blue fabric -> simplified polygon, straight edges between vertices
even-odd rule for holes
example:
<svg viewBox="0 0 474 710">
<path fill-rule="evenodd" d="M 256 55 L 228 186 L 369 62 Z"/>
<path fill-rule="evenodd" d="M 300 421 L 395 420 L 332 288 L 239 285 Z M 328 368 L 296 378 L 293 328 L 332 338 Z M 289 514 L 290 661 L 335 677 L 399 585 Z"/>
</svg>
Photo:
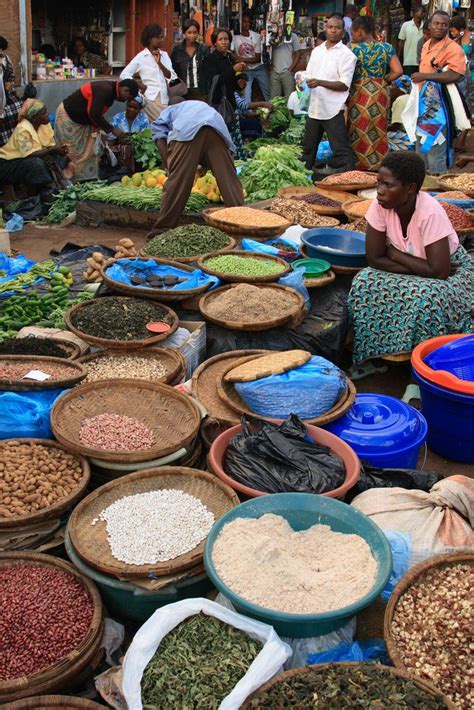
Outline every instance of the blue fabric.
<svg viewBox="0 0 474 710">
<path fill-rule="evenodd" d="M 449 115 L 442 92 L 441 86 L 435 82 L 425 81 L 419 96 L 419 117 L 417 123 L 417 135 L 420 139 L 426 136 L 426 138 L 419 148 L 422 153 L 429 153 L 433 147 L 438 136 L 444 131 L 449 130 Z M 447 154 L 447 165 L 451 165 L 451 148 L 449 140 L 446 140 L 444 144 L 440 146 Z"/>
<path fill-rule="evenodd" d="M 382 600 L 386 602 L 388 601 L 393 590 L 400 580 L 408 572 L 411 554 L 412 544 L 412 536 L 409 534 L 387 530 L 383 530 L 384 534 L 391 547 L 392 557 L 392 572 L 389 580 L 381 595 Z"/>
<path fill-rule="evenodd" d="M 378 661 L 385 665 L 392 665 L 387 653 L 384 641 L 383 639 L 377 639 L 373 641 L 364 642 L 340 643 L 336 646 L 328 650 L 319 653 L 311 654 L 306 661 L 307 664 L 320 664 L 338 662 L 351 662 Z"/>
<path fill-rule="evenodd" d="M 157 120 L 153 122 L 151 127 L 153 140 L 166 139 L 168 143 L 173 141 L 188 142 L 194 139 L 197 133 L 204 127 L 209 127 L 215 130 L 223 139 L 232 153 L 237 151 L 223 118 L 217 111 L 207 104 L 201 101 L 195 101 L 189 100 L 166 108 Z"/>
<path fill-rule="evenodd" d="M 113 116 L 110 122 L 113 127 L 119 129 L 125 133 L 138 133 L 145 129 L 149 128 L 149 121 L 144 111 L 141 111 L 134 120 L 130 128 L 126 115 L 126 112 L 121 112 Z M 107 135 L 107 140 L 116 140 L 116 138 L 112 132 Z"/>
<path fill-rule="evenodd" d="M 220 280 L 216 277 L 205 273 L 198 269 L 194 269 L 192 273 L 167 265 L 162 265 L 158 264 L 152 260 L 136 260 L 131 262 L 126 259 L 120 259 L 108 268 L 106 274 L 111 279 L 127 285 L 133 285 L 130 278 L 135 277 L 145 278 L 148 276 L 159 276 L 174 275 L 180 278 L 184 278 L 187 280 L 168 288 L 168 290 L 184 290 L 197 288 L 207 284 L 210 288 L 214 288 L 220 285 Z M 149 286 L 143 285 L 137 285 L 136 288 L 149 288 Z"/>
<path fill-rule="evenodd" d="M 310 310 L 311 306 L 311 300 L 309 292 L 304 283 L 304 269 L 298 268 L 291 271 L 276 282 L 280 285 L 294 289 L 303 296 L 306 309 Z"/>
<path fill-rule="evenodd" d="M 18 274 L 28 272 L 37 262 L 26 258 L 23 254 L 19 254 L 15 257 L 9 257 L 0 251 L 0 271 L 5 272 L 5 276 L 0 279 L 0 283 L 2 283 L 9 280 Z"/>
<path fill-rule="evenodd" d="M 11 438 L 44 438 L 49 439 L 53 438 L 50 422 L 50 412 L 56 400 L 65 392 L 70 390 L 52 389 L 46 389 L 41 391 L 18 392 L 0 391 L 0 410 L 3 414 L 0 418 L 0 440 Z"/>
</svg>

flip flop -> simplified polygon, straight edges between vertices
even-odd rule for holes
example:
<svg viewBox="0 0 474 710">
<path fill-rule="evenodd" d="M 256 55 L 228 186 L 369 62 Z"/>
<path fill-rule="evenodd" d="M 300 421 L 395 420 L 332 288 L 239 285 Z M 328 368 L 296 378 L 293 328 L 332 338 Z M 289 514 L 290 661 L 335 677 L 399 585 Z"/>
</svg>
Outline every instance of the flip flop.
<svg viewBox="0 0 474 710">
<path fill-rule="evenodd" d="M 387 365 L 383 363 L 379 365 L 370 360 L 366 362 L 358 365 L 352 365 L 349 369 L 347 373 L 351 380 L 355 381 L 360 380 L 374 374 L 382 374 L 386 373 L 389 369 Z"/>
<path fill-rule="evenodd" d="M 413 384 L 409 384 L 406 389 L 402 399 L 405 403 L 410 404 L 414 400 L 420 400 L 421 398 L 420 389 L 418 385 Z"/>
</svg>

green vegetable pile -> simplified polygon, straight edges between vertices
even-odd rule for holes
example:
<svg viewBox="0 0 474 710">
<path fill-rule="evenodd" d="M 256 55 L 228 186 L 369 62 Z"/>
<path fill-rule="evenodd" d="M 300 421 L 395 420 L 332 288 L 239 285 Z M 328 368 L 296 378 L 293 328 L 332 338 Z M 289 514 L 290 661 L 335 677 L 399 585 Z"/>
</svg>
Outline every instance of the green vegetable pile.
<svg viewBox="0 0 474 710">
<path fill-rule="evenodd" d="M 200 613 L 186 619 L 167 634 L 161 642 L 155 654 L 145 669 L 141 682 L 143 710 L 217 710 L 223 700 L 247 672 L 249 667 L 262 648 L 262 644 L 241 631 L 213 617 Z"/>
<path fill-rule="evenodd" d="M 287 99 L 284 97 L 276 97 L 271 100 L 274 109 L 270 114 L 266 108 L 258 108 L 256 112 L 258 117 L 262 119 L 266 123 L 266 127 L 274 133 L 277 134 L 281 133 L 289 127 L 292 116 L 287 106 Z"/>
<path fill-rule="evenodd" d="M 304 118 L 297 118 L 293 117 L 287 129 L 280 135 L 279 139 L 279 143 L 301 146 L 304 136 L 306 121 Z"/>
<path fill-rule="evenodd" d="M 28 272 L 15 275 L 12 279 L 5 281 L 0 284 L 0 294 L 4 293 L 20 291 L 24 288 L 30 286 L 36 282 L 38 278 L 50 278 L 52 272 L 56 267 L 55 263 L 51 260 L 43 262 L 39 262 L 32 267 Z"/>
<path fill-rule="evenodd" d="M 92 181 L 94 182 L 80 183 L 68 187 L 63 190 L 56 196 L 54 201 L 45 220 L 49 224 L 56 224 L 61 222 L 70 214 L 75 210 L 77 203 L 88 199 L 88 194 L 97 188 L 107 184 L 103 181 Z"/>
<path fill-rule="evenodd" d="M 149 255 L 167 258 L 182 258 L 202 255 L 208 253 L 219 250 L 225 247 L 229 244 L 229 237 L 223 232 L 213 227 L 203 226 L 192 224 L 193 225 L 182 226 L 165 232 L 160 235 L 153 238 L 142 251 Z"/>
<path fill-rule="evenodd" d="M 147 188 L 125 186 L 120 184 L 115 184 L 97 188 L 88 193 L 87 199 L 122 206 L 134 208 L 140 210 L 160 210 L 162 199 L 162 190 L 158 188 L 151 189 Z M 190 194 L 184 212 L 187 213 L 196 213 L 209 206 L 207 197 L 195 192 Z"/>
<path fill-rule="evenodd" d="M 297 157 L 298 148 L 295 146 L 281 145 L 260 146 L 253 158 L 249 160 L 241 172 L 240 179 L 247 193 L 247 200 L 252 202 L 269 199 L 275 196 L 281 188 L 289 186 L 311 186 L 312 182 L 307 175 L 306 167 Z"/>
<path fill-rule="evenodd" d="M 238 255 L 226 255 L 224 254 L 210 258 L 205 261 L 205 266 L 211 270 L 219 273 L 237 276 L 255 277 L 264 276 L 268 276 L 280 273 L 286 268 L 283 265 L 275 261 L 268 259 L 252 257 L 245 257 Z"/>
<path fill-rule="evenodd" d="M 136 133 L 131 134 L 129 138 L 133 149 L 134 160 L 141 165 L 145 169 L 152 170 L 160 164 L 161 162 L 160 154 L 153 141 L 151 129 L 148 128 Z"/>
</svg>

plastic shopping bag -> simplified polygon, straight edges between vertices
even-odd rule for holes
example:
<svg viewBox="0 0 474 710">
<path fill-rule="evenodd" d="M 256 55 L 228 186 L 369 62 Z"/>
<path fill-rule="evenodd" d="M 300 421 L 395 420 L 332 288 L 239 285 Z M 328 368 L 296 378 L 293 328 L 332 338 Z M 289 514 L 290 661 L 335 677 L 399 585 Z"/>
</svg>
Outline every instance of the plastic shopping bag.
<svg viewBox="0 0 474 710">
<path fill-rule="evenodd" d="M 68 390 L 55 389 L 42 390 L 44 391 L 19 393 L 7 391 L 0 391 L 0 440 L 11 438 L 52 438 L 52 432 L 50 422 L 50 412 L 57 398 Z"/>
<path fill-rule="evenodd" d="M 141 691 L 141 680 L 144 670 L 156 651 L 161 641 L 170 631 L 187 618 L 201 612 L 214 617 L 243 631 L 263 644 L 263 648 L 250 666 L 244 677 L 240 680 L 232 691 L 220 704 L 219 710 L 237 710 L 250 694 L 282 669 L 283 664 L 291 654 L 291 649 L 282 642 L 272 627 L 229 610 L 214 602 L 203 598 L 183 600 L 160 608 L 149 618 L 136 634 L 126 654 L 123 665 L 123 693 L 129 710 L 142 710 Z"/>
</svg>

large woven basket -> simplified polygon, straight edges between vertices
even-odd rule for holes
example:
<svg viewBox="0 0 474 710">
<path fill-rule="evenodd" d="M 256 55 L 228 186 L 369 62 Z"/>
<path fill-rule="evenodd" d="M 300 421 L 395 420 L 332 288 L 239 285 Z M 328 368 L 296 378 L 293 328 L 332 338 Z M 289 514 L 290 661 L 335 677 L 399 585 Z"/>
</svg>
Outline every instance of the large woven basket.
<svg viewBox="0 0 474 710">
<path fill-rule="evenodd" d="M 273 282 L 288 274 L 291 269 L 287 262 L 278 257 L 260 253 L 242 250 L 229 251 L 227 255 L 232 255 L 244 258 L 250 258 L 265 262 L 270 262 L 280 265 L 282 268 L 280 272 L 263 276 L 253 276 L 237 275 L 220 272 L 208 266 L 208 260 L 220 255 L 216 252 L 208 255 L 202 258 L 198 261 L 198 265 L 201 270 L 209 274 L 216 276 L 224 282 L 243 283 L 249 283 L 253 284 L 269 282 Z"/>
<path fill-rule="evenodd" d="M 192 256 L 186 257 L 169 257 L 173 262 L 177 262 L 181 264 L 191 264 L 197 261 L 201 258 L 207 256 L 208 252 L 197 254 Z M 218 254 L 225 253 L 228 251 L 233 250 L 236 246 L 236 240 L 231 237 L 232 236 L 227 235 L 228 240 L 228 244 L 224 247 L 218 250 L 215 250 L 211 253 Z M 144 257 L 148 257 L 153 256 L 146 253 L 146 246 L 140 250 L 139 254 Z M 155 258 L 163 258 L 161 257 L 152 257 Z"/>
<path fill-rule="evenodd" d="M 250 706 L 251 701 L 258 698 L 260 694 L 272 688 L 282 682 L 295 676 L 303 675 L 310 670 L 319 670 L 322 672 L 329 667 L 339 666 L 349 668 L 355 668 L 369 664 L 364 664 L 349 662 L 342 662 L 340 663 L 329 663 L 307 666 L 287 671 L 274 677 L 251 694 L 242 705 L 240 710 L 248 710 Z M 379 664 L 374 664 L 374 666 L 384 670 L 397 677 L 409 680 L 432 696 L 440 698 L 444 701 L 448 710 L 456 710 L 456 706 L 434 686 L 430 683 L 412 676 L 406 672 L 401 670 Z M 336 710 L 337 706 L 337 696 L 334 703 L 334 709 Z"/>
<path fill-rule="evenodd" d="M 160 303 L 155 304 L 163 309 L 171 320 L 170 329 L 163 333 L 152 335 L 150 337 L 138 340 L 115 340 L 96 337 L 83 332 L 76 328 L 72 323 L 72 319 L 77 311 L 89 307 L 96 302 L 94 298 L 91 300 L 78 304 L 65 313 L 64 320 L 66 325 L 69 330 L 84 341 L 102 348 L 117 349 L 128 349 L 145 347 L 156 343 L 169 337 L 176 331 L 179 325 L 179 320 L 177 315 L 172 309 L 165 305 Z M 103 302 L 111 298 L 115 300 L 121 297 L 102 297 Z"/>
<path fill-rule="evenodd" d="M 297 200 L 301 197 L 313 194 L 322 194 L 318 188 L 314 187 L 305 187 L 297 186 L 295 187 L 285 187 L 280 189 L 277 196 L 287 199 L 293 199 Z M 343 214 L 342 205 L 334 206 L 327 206 L 314 203 L 304 203 L 310 205 L 317 214 L 330 216 L 334 214 L 334 216 Z"/>
<path fill-rule="evenodd" d="M 0 375 L 0 389 L 7 389 L 11 391 L 25 391 L 51 389 L 58 389 L 72 387 L 77 384 L 85 378 L 87 374 L 87 369 L 78 362 L 69 360 L 64 358 L 45 356 L 13 355 L 0 355 L 0 373 L 2 364 L 9 365 L 10 364 L 26 365 L 30 370 L 41 370 L 42 365 L 60 366 L 68 369 L 70 374 L 60 379 L 48 379 L 43 381 L 39 381 L 31 379 L 11 380 Z"/>
<path fill-rule="evenodd" d="M 414 566 L 404 575 L 393 590 L 385 611 L 384 622 L 384 637 L 389 657 L 397 669 L 401 671 L 410 672 L 405 665 L 392 632 L 392 627 L 395 610 L 400 599 L 414 583 L 418 582 L 422 576 L 430 570 L 460 563 L 467 563 L 474 566 L 474 552 L 460 552 L 458 553 L 451 553 L 434 556 Z M 455 707 L 453 703 L 450 707 Z"/>
<path fill-rule="evenodd" d="M 71 653 L 39 672 L 28 676 L 23 676 L 7 681 L 0 681 L 0 702 L 16 701 L 24 697 L 45 693 L 56 692 L 63 689 L 69 690 L 71 686 L 87 668 L 93 669 L 95 660 L 98 656 L 102 638 L 103 624 L 103 614 L 101 598 L 94 583 L 87 577 L 81 573 L 71 564 L 55 557 L 39 553 L 27 552 L 19 553 L 0 553 L 0 568 L 9 566 L 13 564 L 32 564 L 36 566 L 44 566 L 66 572 L 79 580 L 88 593 L 93 603 L 93 616 L 89 630 L 82 642 Z"/>
<path fill-rule="evenodd" d="M 340 190 L 350 192 L 355 192 L 359 190 L 366 189 L 373 187 L 377 184 L 377 173 L 366 172 L 367 179 L 363 182 L 351 182 L 340 184 L 332 184 L 330 181 L 333 176 L 327 176 L 322 181 L 314 183 L 319 187 L 326 188 L 337 191 Z"/>
<path fill-rule="evenodd" d="M 82 498 L 89 484 L 90 476 L 90 468 L 87 460 L 84 456 L 75 455 L 75 458 L 80 462 L 82 469 L 82 476 L 81 480 L 70 494 L 48 507 L 26 515 L 10 517 L 2 517 L 0 514 L 0 531 L 18 527 L 24 527 L 37 524 L 38 522 L 60 517 L 63 512 L 72 509 L 76 502 Z M 23 444 L 32 443 L 41 445 L 51 449 L 57 449 L 71 453 L 66 447 L 55 441 L 46 439 L 24 438 L 22 439 L 13 439 Z M 2 453 L 3 445 L 12 440 L 4 440 L 0 442 L 0 460 L 2 460 Z"/>
<path fill-rule="evenodd" d="M 46 340 L 53 343 L 57 345 L 63 349 L 67 352 L 67 357 L 60 359 L 71 360 L 76 360 L 80 355 L 81 351 L 80 346 L 70 340 L 63 339 L 54 337 L 45 337 L 38 335 L 33 336 L 29 335 L 16 339 L 23 341 L 27 338 L 28 339 L 35 338 L 39 338 L 42 340 Z"/>
<path fill-rule="evenodd" d="M 162 467 L 133 473 L 106 484 L 92 493 L 78 505 L 69 519 L 68 532 L 72 544 L 78 555 L 90 566 L 104 573 L 121 577 L 125 577 L 172 574 L 195 566 L 203 560 L 205 540 L 198 544 L 194 549 L 171 560 L 154 564 L 132 565 L 121 562 L 112 556 L 107 536 L 107 527 L 105 521 L 99 521 L 92 525 L 103 510 L 116 501 L 126 496 L 152 491 L 175 489 L 183 491 L 199 499 L 215 516 L 216 520 L 233 507 L 239 504 L 239 499 L 233 490 L 210 473 L 183 467 Z"/>
<path fill-rule="evenodd" d="M 184 357 L 180 351 L 172 348 L 167 348 L 154 346 L 153 348 L 122 350 L 119 352 L 112 350 L 104 350 L 81 357 L 78 361 L 87 365 L 91 363 L 96 362 L 106 357 L 115 356 L 130 356 L 148 359 L 154 359 L 162 363 L 166 370 L 165 375 L 161 378 L 153 381 L 174 385 L 180 382 L 186 370 L 186 362 Z M 143 377 L 144 381 L 148 381 L 148 377 Z M 133 379 L 141 379 L 139 376 Z"/>
<path fill-rule="evenodd" d="M 214 290 L 202 296 L 199 302 L 199 309 L 203 316 L 209 321 L 226 328 L 231 329 L 247 331 L 261 331 L 285 325 L 294 319 L 298 318 L 304 310 L 304 299 L 298 292 L 293 289 L 273 283 L 267 283 L 265 284 L 255 284 L 256 288 L 267 289 L 279 289 L 282 293 L 287 293 L 294 302 L 294 306 L 288 314 L 264 321 L 255 322 L 233 321 L 217 318 L 209 312 L 209 303 L 217 296 L 226 290 L 231 289 L 238 288 L 240 284 L 233 284 L 224 286 Z"/>
<path fill-rule="evenodd" d="M 457 187 L 451 183 L 451 179 L 460 176 L 460 173 L 448 173 L 442 175 L 437 178 L 438 185 L 442 190 L 447 191 L 456 190 L 460 190 L 464 193 L 469 197 L 474 198 L 474 189 L 469 190 L 464 188 Z"/>
<path fill-rule="evenodd" d="M 343 203 L 342 207 L 343 207 L 344 212 L 350 221 L 354 221 L 363 217 L 365 218 L 366 213 L 371 204 L 372 200 L 363 200 L 359 198 L 349 200 Z M 365 209 L 364 214 L 358 214 L 355 206 L 358 202 L 359 205 L 364 205 Z"/>
<path fill-rule="evenodd" d="M 57 708 L 61 710 L 104 710 L 104 706 L 94 702 L 85 698 L 76 697 L 65 695 L 43 695 L 23 699 L 7 704 L 3 706 L 4 710 L 45 710 L 51 708 Z"/>
<path fill-rule="evenodd" d="M 51 424 L 53 432 L 58 440 L 74 452 L 105 461 L 136 462 L 148 461 L 169 454 L 190 443 L 196 436 L 200 423 L 200 418 L 197 408 L 188 397 L 167 385 L 139 380 L 118 379 L 85 384 L 62 396 L 55 404 L 51 413 Z M 112 451 L 84 446 L 80 441 L 79 434 L 83 420 L 104 413 L 112 413 L 133 417 L 143 422 L 155 435 L 156 444 L 152 449 L 133 451 Z"/>
<path fill-rule="evenodd" d="M 230 235 L 241 237 L 250 237 L 255 240 L 263 240 L 279 236 L 285 232 L 291 225 L 292 223 L 282 218 L 282 225 L 265 227 L 263 226 L 248 226 L 224 222 L 218 219 L 217 213 L 224 208 L 208 208 L 203 211 L 203 217 L 206 223 L 221 230 Z"/>
<path fill-rule="evenodd" d="M 324 195 L 332 199 L 341 204 L 341 213 L 342 211 L 342 205 L 345 201 L 359 199 L 354 193 L 342 190 L 334 190 L 328 187 L 322 187 L 321 183 L 319 187 L 315 187 L 315 191 L 320 194 Z"/>
</svg>

